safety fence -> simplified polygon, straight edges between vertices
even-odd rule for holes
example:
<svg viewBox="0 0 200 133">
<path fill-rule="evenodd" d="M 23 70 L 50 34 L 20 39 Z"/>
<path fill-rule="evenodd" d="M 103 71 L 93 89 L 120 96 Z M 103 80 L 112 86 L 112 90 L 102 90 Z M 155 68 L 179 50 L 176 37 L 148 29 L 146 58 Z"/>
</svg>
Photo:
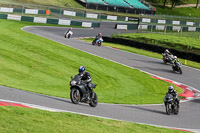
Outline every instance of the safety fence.
<svg viewBox="0 0 200 133">
<path fill-rule="evenodd" d="M 22 16 L 10 14 L 0 14 L 0 19 L 6 19 L 11 20 L 24 21 L 38 23 L 54 24 L 62 25 L 75 26 L 90 27 L 99 27 L 100 25 L 100 23 L 96 22 L 83 22 L 68 20 L 64 19 L 48 18 L 36 17 Z"/>
<path fill-rule="evenodd" d="M 35 15 L 40 14 L 45 15 L 58 14 L 58 16 L 62 16 L 60 15 L 75 17 L 79 19 L 81 18 L 86 19 L 96 19 L 96 20 L 100 19 L 105 20 L 122 21 L 133 21 L 133 17 L 117 16 L 111 15 L 107 15 L 99 13 L 88 12 L 79 10 L 69 9 L 68 10 L 64 9 L 49 8 L 49 7 L 45 10 L 35 9 L 17 8 L 4 7 L 0 7 L 0 12 L 13 13 L 30 14 Z M 137 21 L 138 21 L 138 18 L 135 17 L 134 20 Z"/>
<path fill-rule="evenodd" d="M 200 21 L 198 22 L 190 21 L 178 20 L 164 19 L 148 18 L 140 18 L 140 25 L 139 23 L 138 29 L 143 30 L 154 30 L 171 31 L 178 31 L 183 32 L 187 31 L 200 32 Z"/>
</svg>

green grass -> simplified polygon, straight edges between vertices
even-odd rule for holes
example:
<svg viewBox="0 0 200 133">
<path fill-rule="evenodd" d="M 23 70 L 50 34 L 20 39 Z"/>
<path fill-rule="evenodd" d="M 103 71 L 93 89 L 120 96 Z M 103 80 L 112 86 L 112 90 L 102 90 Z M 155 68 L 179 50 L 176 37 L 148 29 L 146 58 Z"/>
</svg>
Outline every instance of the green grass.
<svg viewBox="0 0 200 133">
<path fill-rule="evenodd" d="M 79 4 L 76 0 L 7 0 L 6 2 L 1 0 L 0 1 L 2 3 L 6 3 L 4 4 L 11 2 L 12 4 L 12 2 L 20 4 L 18 5 L 27 4 L 32 5 L 47 6 L 51 6 L 60 7 L 65 8 L 63 7 L 72 8 L 81 8 L 79 9 L 85 8 Z"/>
<path fill-rule="evenodd" d="M 200 46 L 199 39 L 196 39 L 188 37 L 180 37 L 172 35 L 164 34 L 166 35 L 159 34 L 141 33 L 128 33 L 124 34 L 116 34 L 111 36 L 114 38 L 121 38 L 129 40 L 133 40 L 139 42 L 155 45 L 161 46 L 163 47 L 175 49 L 181 51 L 193 53 L 199 54 L 200 56 Z"/>
<path fill-rule="evenodd" d="M 173 35 L 173 36 L 182 37 L 188 37 L 196 39 L 200 39 L 200 32 L 181 32 L 183 33 L 179 32 L 165 32 L 167 33 L 160 32 L 156 32 L 155 30 L 155 33 L 160 34 Z"/>
<path fill-rule="evenodd" d="M 177 5 L 188 4 L 196 4 L 197 1 L 195 0 L 180 0 L 182 1 L 177 1 Z M 152 3 L 160 4 L 163 4 L 163 1 L 157 0 L 144 0 Z M 170 5 L 171 3 L 170 2 L 172 1 L 167 1 L 167 3 L 165 3 Z"/>
<path fill-rule="evenodd" d="M 145 50 L 141 49 L 133 48 L 135 47 L 126 46 L 118 44 L 103 42 L 103 44 L 101 45 L 110 46 L 108 47 L 118 48 L 118 49 L 133 53 L 134 53 L 147 56 L 155 58 L 162 59 L 162 55 L 158 53 Z M 192 67 L 199 69 L 200 69 L 200 63 L 195 62 L 193 61 L 187 60 L 187 64 L 185 65 Z M 80 39 L 88 42 L 92 42 L 93 38 L 89 38 L 85 39 Z M 184 59 L 183 59 L 179 59 L 181 63 L 182 62 L 184 65 L 185 61 Z"/>
<path fill-rule="evenodd" d="M 200 9 L 196 9 L 195 7 L 187 7 L 175 8 L 172 10 L 171 11 L 170 7 L 165 7 L 163 10 L 162 6 L 158 6 L 154 5 L 156 8 L 156 15 L 165 15 L 180 16 L 195 17 L 200 17 Z"/>
<path fill-rule="evenodd" d="M 141 133 L 183 133 L 185 132 L 181 131 L 170 129 L 156 127 L 145 125 L 137 124 L 129 122 L 120 121 L 104 119 L 100 118 L 92 117 L 81 115 L 69 113 L 54 112 L 44 111 L 36 109 L 24 108 L 16 107 L 0 106 L 0 111 L 1 113 L 0 118 L 1 122 L 0 127 L 0 132 L 3 133 L 26 133 L 26 132 L 30 133 L 34 132 L 35 133 L 53 133 L 57 132 L 62 133 L 75 133 L 73 132 L 80 133 L 89 133 L 87 132 L 96 133 L 134 133 L 132 132 Z"/>
<path fill-rule="evenodd" d="M 151 76 L 134 69 L 129 68 L 121 65 L 86 53 L 41 37 L 22 31 L 21 28 L 28 25 L 37 25 L 30 23 L 6 20 L 0 20 L 0 58 L 1 65 L 0 66 L 0 85 L 3 85 L 39 93 L 60 97 L 69 98 L 70 89 L 69 83 L 71 75 L 77 74 L 79 66 L 84 65 L 90 73 L 93 79 L 93 83 L 98 83 L 96 91 L 99 98 L 99 102 L 111 103 L 134 104 L 139 104 L 162 103 L 168 87 L 170 84 L 163 81 L 151 78 Z M 182 92 L 181 89 L 176 87 L 178 93 Z"/>
</svg>

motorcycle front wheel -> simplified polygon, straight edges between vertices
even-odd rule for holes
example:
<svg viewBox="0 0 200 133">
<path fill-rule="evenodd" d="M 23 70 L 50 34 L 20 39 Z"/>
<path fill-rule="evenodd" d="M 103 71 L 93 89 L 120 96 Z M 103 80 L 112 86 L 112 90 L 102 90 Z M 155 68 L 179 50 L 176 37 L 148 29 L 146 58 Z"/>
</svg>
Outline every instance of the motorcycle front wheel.
<svg viewBox="0 0 200 133">
<path fill-rule="evenodd" d="M 182 70 L 179 66 L 178 70 L 180 74 L 182 74 Z"/>
<path fill-rule="evenodd" d="M 176 107 L 174 111 L 174 114 L 178 115 L 179 111 L 179 105 L 176 105 Z"/>
<path fill-rule="evenodd" d="M 95 45 L 95 40 L 93 40 L 92 45 Z"/>
<path fill-rule="evenodd" d="M 171 113 L 171 105 L 168 103 L 165 104 L 167 116 L 168 115 L 172 114 Z"/>
<path fill-rule="evenodd" d="M 98 103 L 98 98 L 95 92 L 94 93 L 94 98 L 91 98 L 91 100 L 89 104 L 91 107 L 96 107 Z"/>
<path fill-rule="evenodd" d="M 77 104 L 79 103 L 80 99 L 80 91 L 78 89 L 74 88 L 72 88 L 70 94 L 70 96 L 72 103 Z"/>
<path fill-rule="evenodd" d="M 167 62 L 164 58 L 163 61 L 166 65 L 167 63 Z"/>
</svg>

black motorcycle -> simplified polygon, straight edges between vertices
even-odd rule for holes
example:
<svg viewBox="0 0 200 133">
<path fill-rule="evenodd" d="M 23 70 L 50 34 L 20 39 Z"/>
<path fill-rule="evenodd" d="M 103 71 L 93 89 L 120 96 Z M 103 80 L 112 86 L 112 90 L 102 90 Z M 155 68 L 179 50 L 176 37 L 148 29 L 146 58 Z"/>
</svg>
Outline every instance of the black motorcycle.
<svg viewBox="0 0 200 133">
<path fill-rule="evenodd" d="M 179 104 L 174 98 L 172 95 L 172 94 L 167 93 L 165 97 L 164 98 L 164 105 L 165 103 L 166 111 L 167 115 L 169 115 L 173 113 L 177 115 L 179 112 Z"/>
<path fill-rule="evenodd" d="M 87 86 L 87 84 L 83 83 L 81 80 L 81 79 L 80 75 L 76 75 L 74 78 L 72 77 L 71 76 L 70 87 L 71 85 L 70 90 L 71 88 L 70 96 L 72 103 L 77 104 L 80 102 L 87 103 L 92 107 L 96 107 L 98 103 L 98 98 L 95 92 L 91 92 Z M 94 89 L 96 86 L 96 84 L 91 84 L 91 88 Z"/>
<path fill-rule="evenodd" d="M 163 59 L 163 61 L 166 65 L 168 63 L 172 64 L 173 59 L 173 55 L 172 54 L 168 56 L 165 55 L 167 54 L 162 53 Z"/>
<path fill-rule="evenodd" d="M 180 72 L 178 73 L 182 74 L 182 69 L 181 68 L 182 64 L 180 62 L 176 62 L 173 66 L 172 64 L 172 70 L 175 71 Z"/>
</svg>

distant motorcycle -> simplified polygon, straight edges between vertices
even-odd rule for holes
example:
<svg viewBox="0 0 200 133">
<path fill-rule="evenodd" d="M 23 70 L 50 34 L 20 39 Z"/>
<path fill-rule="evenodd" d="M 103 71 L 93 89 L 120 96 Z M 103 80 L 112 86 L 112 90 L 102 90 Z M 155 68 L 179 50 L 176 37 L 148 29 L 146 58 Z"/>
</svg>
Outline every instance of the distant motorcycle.
<svg viewBox="0 0 200 133">
<path fill-rule="evenodd" d="M 92 43 L 92 45 L 96 45 L 101 46 L 101 45 L 103 41 L 103 39 L 101 38 L 97 39 L 95 38 Z"/>
<path fill-rule="evenodd" d="M 69 32 L 64 34 L 64 37 L 69 39 L 73 34 L 72 30 L 71 32 L 70 30 Z"/>
<path fill-rule="evenodd" d="M 169 55 L 167 58 L 166 54 L 162 53 L 163 59 L 163 61 L 165 64 L 168 63 L 172 64 L 173 59 L 173 55 Z"/>
<path fill-rule="evenodd" d="M 71 85 L 70 90 L 71 88 L 70 96 L 72 103 L 77 104 L 80 102 L 87 103 L 92 107 L 96 107 L 98 103 L 98 98 L 96 93 L 94 91 L 93 93 L 88 89 L 86 84 L 81 82 L 81 78 L 80 75 L 76 75 L 74 78 L 72 77 L 71 76 L 70 87 Z M 96 84 L 92 84 L 92 89 L 96 88 Z M 93 98 L 92 96 L 93 94 Z"/>
<path fill-rule="evenodd" d="M 167 93 L 165 97 L 164 98 L 164 102 L 166 110 L 167 115 L 171 115 L 173 113 L 177 115 L 179 112 L 179 105 L 175 100 L 171 94 Z"/>
<path fill-rule="evenodd" d="M 172 70 L 175 71 L 180 72 L 178 73 L 182 74 L 182 69 L 181 68 L 182 64 L 180 62 L 176 62 L 175 65 L 172 65 Z"/>
</svg>

